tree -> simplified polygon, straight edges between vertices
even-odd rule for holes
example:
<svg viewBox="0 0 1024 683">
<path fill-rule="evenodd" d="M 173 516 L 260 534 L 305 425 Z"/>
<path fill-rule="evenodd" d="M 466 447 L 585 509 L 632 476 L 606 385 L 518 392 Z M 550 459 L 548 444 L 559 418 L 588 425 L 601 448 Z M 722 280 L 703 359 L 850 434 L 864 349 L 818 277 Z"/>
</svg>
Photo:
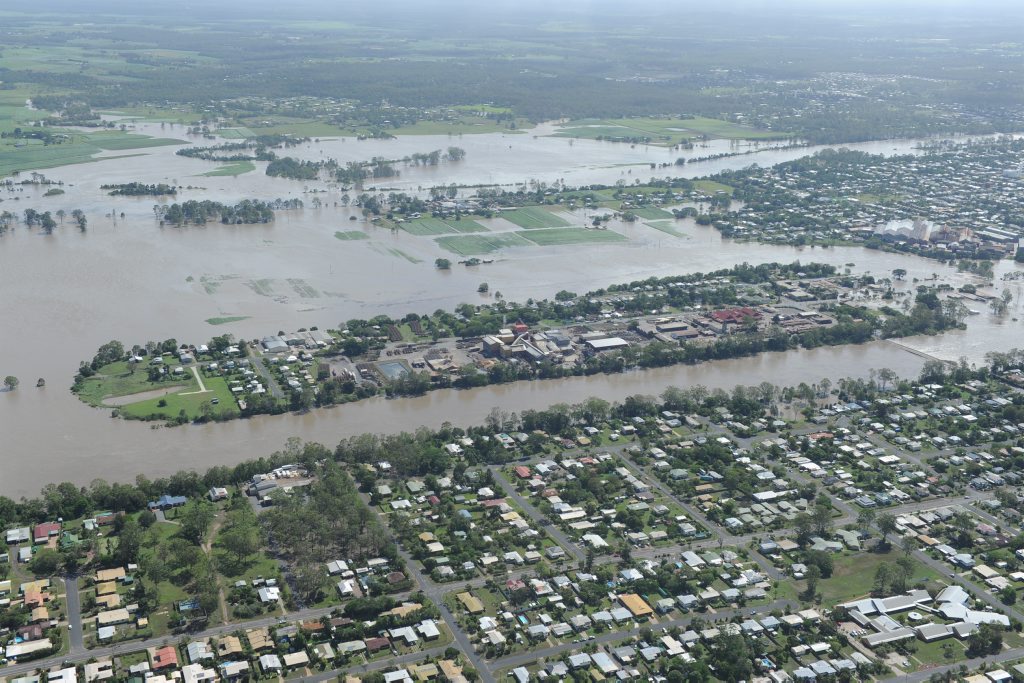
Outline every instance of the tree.
<svg viewBox="0 0 1024 683">
<path fill-rule="evenodd" d="M 833 525 L 832 518 L 831 509 L 823 505 L 816 505 L 812 514 L 814 530 L 819 536 L 825 537 L 830 534 Z"/>
<path fill-rule="evenodd" d="M 814 599 L 817 594 L 818 583 L 821 577 L 821 571 L 816 564 L 813 564 L 808 567 L 806 577 L 806 586 L 803 599 L 810 601 Z"/>
<path fill-rule="evenodd" d="M 808 543 L 812 534 L 814 525 L 812 517 L 805 513 L 798 513 L 793 520 L 793 529 L 796 534 L 796 540 L 798 544 L 802 546 Z"/>
<path fill-rule="evenodd" d="M 478 286 L 477 292 L 482 293 L 486 293 L 489 291 L 489 287 L 488 283 L 484 282 Z"/>
<path fill-rule="evenodd" d="M 256 526 L 248 521 L 241 521 L 233 524 L 230 528 L 219 534 L 218 542 L 232 557 L 233 568 L 238 569 L 244 567 L 247 560 L 257 552 L 259 545 L 259 536 Z"/>
<path fill-rule="evenodd" d="M 907 274 L 906 270 L 902 268 L 897 268 L 892 271 L 893 277 L 897 280 L 903 280 Z"/>
<path fill-rule="evenodd" d="M 205 500 L 196 500 L 183 508 L 179 518 L 182 529 L 182 535 L 197 545 L 202 543 L 214 519 L 215 515 L 213 506 Z"/>
<path fill-rule="evenodd" d="M 435 260 L 435 266 L 437 269 L 446 270 L 450 269 L 451 265 L 451 261 L 446 258 L 439 258 Z"/>
<path fill-rule="evenodd" d="M 860 529 L 864 535 L 868 535 L 876 519 L 877 513 L 873 508 L 862 508 L 858 514 L 857 522 Z"/>
<path fill-rule="evenodd" d="M 144 536 L 144 532 L 138 522 L 133 518 L 129 517 L 125 522 L 118 536 L 118 543 L 114 554 L 119 565 L 125 566 L 125 565 L 138 562 L 139 557 L 139 551 L 141 547 Z"/>
<path fill-rule="evenodd" d="M 8 391 L 14 391 L 18 387 L 19 383 L 18 378 L 12 375 L 4 377 L 4 385 Z"/>
<path fill-rule="evenodd" d="M 34 575 L 41 576 L 49 576 L 56 573 L 61 564 L 61 557 L 55 550 L 48 548 L 41 548 L 34 556 L 28 566 Z"/>
<path fill-rule="evenodd" d="M 888 536 L 896 530 L 896 521 L 895 516 L 891 513 L 883 513 L 877 517 L 877 525 L 881 534 L 882 532 L 881 544 L 884 548 L 888 546 Z"/>
<path fill-rule="evenodd" d="M 968 641 L 967 653 L 968 657 L 975 657 L 993 654 L 1000 652 L 1003 644 L 1003 627 L 995 624 L 987 623 L 982 623 L 976 631 L 969 636 Z"/>
</svg>

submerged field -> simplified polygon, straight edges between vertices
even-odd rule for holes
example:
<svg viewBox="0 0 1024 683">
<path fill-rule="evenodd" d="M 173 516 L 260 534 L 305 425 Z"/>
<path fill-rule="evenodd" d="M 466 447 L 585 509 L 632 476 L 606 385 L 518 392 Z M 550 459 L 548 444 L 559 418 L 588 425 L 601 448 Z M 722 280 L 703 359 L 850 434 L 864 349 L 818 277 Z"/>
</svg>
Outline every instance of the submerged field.
<svg viewBox="0 0 1024 683">
<path fill-rule="evenodd" d="M 652 144 L 670 146 L 696 138 L 742 140 L 762 140 L 783 139 L 791 137 L 788 133 L 762 130 L 717 119 L 699 117 L 680 119 L 638 118 L 606 119 L 578 119 L 561 125 L 554 136 L 632 142 L 643 141 Z"/>
</svg>

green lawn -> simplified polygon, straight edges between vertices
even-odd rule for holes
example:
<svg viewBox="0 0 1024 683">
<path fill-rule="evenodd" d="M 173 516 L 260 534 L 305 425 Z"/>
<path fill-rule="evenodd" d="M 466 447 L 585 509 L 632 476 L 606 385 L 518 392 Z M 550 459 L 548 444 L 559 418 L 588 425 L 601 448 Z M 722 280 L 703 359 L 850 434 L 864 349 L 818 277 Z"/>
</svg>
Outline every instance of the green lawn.
<svg viewBox="0 0 1024 683">
<path fill-rule="evenodd" d="M 338 239 L 344 241 L 353 241 L 369 239 L 369 236 L 364 231 L 335 231 L 334 236 Z"/>
<path fill-rule="evenodd" d="M 448 251 L 462 256 L 485 255 L 506 248 L 512 247 L 533 246 L 532 242 L 521 237 L 516 233 L 503 233 L 501 234 L 477 235 L 455 235 L 436 238 L 435 242 L 440 246 Z"/>
<path fill-rule="evenodd" d="M 201 405 L 215 398 L 219 399 L 219 404 L 211 406 L 214 413 L 227 413 L 237 415 L 238 411 L 236 402 L 226 380 L 220 377 L 204 377 L 203 381 L 208 391 L 203 393 L 190 393 L 199 389 L 193 381 L 193 388 L 183 393 L 170 394 L 159 398 L 154 398 L 120 407 L 120 412 L 126 416 L 147 419 L 171 419 L 177 417 L 183 409 L 190 420 L 201 416 Z M 160 401 L 166 402 L 162 407 Z"/>
<path fill-rule="evenodd" d="M 156 383 L 149 382 L 145 366 L 137 367 L 134 373 L 129 372 L 128 362 L 118 362 L 100 368 L 97 374 L 85 380 L 77 394 L 82 401 L 94 406 L 102 406 L 104 398 L 125 396 L 161 388 L 178 386 L 199 388 L 191 374 L 181 379 L 170 379 Z"/>
<path fill-rule="evenodd" d="M 256 166 L 252 161 L 241 161 L 221 166 L 213 170 L 200 174 L 201 176 L 206 177 L 238 176 L 255 170 Z"/>
<path fill-rule="evenodd" d="M 627 242 L 628 238 L 616 232 L 605 230 L 596 230 L 580 228 L 553 228 L 548 230 L 532 231 L 527 231 L 516 233 L 528 240 L 542 246 L 622 242 Z"/>
<path fill-rule="evenodd" d="M 832 577 L 820 581 L 818 590 L 822 597 L 823 604 L 830 606 L 869 595 L 872 589 L 877 568 L 884 562 L 894 563 L 902 554 L 898 551 L 891 551 L 887 553 L 864 552 L 848 555 L 836 555 L 834 559 L 834 569 Z M 940 579 L 940 575 L 929 567 L 915 560 L 915 571 L 909 583 L 913 584 L 920 581 L 930 581 Z M 803 590 L 802 582 L 799 589 Z"/>
<path fill-rule="evenodd" d="M 917 670 L 951 664 L 966 658 L 966 652 L 964 646 L 954 638 L 948 638 L 930 643 L 922 642 L 918 640 L 912 641 L 916 650 L 909 656 L 918 662 Z M 947 645 L 951 647 L 951 657 L 946 656 Z"/>
<path fill-rule="evenodd" d="M 530 229 L 566 227 L 571 223 L 543 208 L 534 206 L 520 208 L 510 211 L 502 211 L 499 216 L 523 228 Z"/>
</svg>

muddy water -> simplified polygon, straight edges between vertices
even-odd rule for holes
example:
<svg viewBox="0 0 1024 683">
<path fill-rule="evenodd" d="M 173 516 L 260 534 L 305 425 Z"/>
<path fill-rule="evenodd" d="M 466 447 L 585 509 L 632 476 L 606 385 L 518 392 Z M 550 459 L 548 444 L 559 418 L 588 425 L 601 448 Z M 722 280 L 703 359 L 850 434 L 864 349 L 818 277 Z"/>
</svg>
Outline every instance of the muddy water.
<svg viewBox="0 0 1024 683">
<path fill-rule="evenodd" d="M 29 495 L 50 480 L 130 479 L 139 471 L 155 474 L 258 456 L 280 446 L 289 435 L 333 441 L 354 431 L 410 429 L 422 424 L 479 422 L 493 406 L 516 410 L 597 395 L 615 399 L 633 393 L 657 393 L 666 385 L 696 382 L 725 387 L 767 380 L 782 384 L 867 372 L 868 368 L 888 367 L 912 375 L 922 360 L 892 344 L 803 352 L 689 368 L 436 394 L 421 399 L 369 402 L 317 413 L 170 430 L 109 419 L 104 411 L 86 407 L 65 390 L 79 362 L 112 337 L 130 344 L 173 337 L 198 344 L 225 331 L 245 339 L 304 326 L 333 326 L 349 318 L 450 308 L 465 301 L 486 301 L 475 291 L 482 280 L 512 300 L 548 297 L 561 288 L 581 292 L 611 283 L 769 261 L 822 261 L 885 277 L 896 267 L 908 270 L 908 279 L 954 272 L 931 261 L 858 249 L 799 249 L 724 242 L 716 231 L 685 221 L 672 222 L 680 238 L 641 224 L 611 226 L 631 241 L 613 245 L 506 249 L 490 265 L 442 272 L 432 267 L 435 257 L 453 257 L 431 239 L 377 229 L 350 210 L 333 206 L 341 194 L 335 189 L 323 196 L 329 206 L 315 210 L 304 183 L 267 178 L 261 171 L 234 178 L 196 177 L 216 165 L 173 155 L 173 148 L 154 148 L 135 156 L 45 171 L 48 177 L 65 181 L 66 195 L 42 199 L 42 189 L 0 193 L 3 210 L 82 208 L 90 219 L 85 234 L 67 224 L 48 237 L 20 227 L 0 239 L 0 287 L 4 324 L 0 329 L 0 375 L 16 374 L 23 384 L 17 392 L 0 394 L 0 494 Z M 403 171 L 401 183 L 529 181 L 613 182 L 625 171 L 616 164 L 647 164 L 656 159 L 673 160 L 679 152 L 609 143 L 536 137 L 531 134 L 320 143 L 338 159 L 342 147 L 354 159 L 400 155 L 457 144 L 467 150 L 467 164 Z M 280 213 L 274 225 L 161 228 L 153 218 L 153 198 L 108 198 L 100 184 L 133 181 L 192 184 L 177 199 L 304 198 L 307 209 Z M 910 343 L 946 359 L 966 355 L 979 362 L 987 350 L 1017 345 L 1018 323 L 993 319 L 987 312 L 970 318 L 971 331 Z M 685 166 L 687 174 L 708 174 L 719 164 L 776 163 L 809 150 L 778 150 Z M 876 151 L 911 151 L 911 141 L 859 146 Z M 342 242 L 333 236 L 335 231 L 366 231 L 368 240 Z M 244 321 L 215 326 L 204 321 L 222 316 L 249 316 Z M 182 129 L 152 127 L 146 133 L 181 137 Z M 502 169 L 500 179 L 481 177 L 485 170 L 472 164 Z M 567 217 L 572 225 L 583 225 L 589 217 L 581 212 Z M 487 224 L 496 232 L 510 228 L 497 218 Z M 38 376 L 48 380 L 45 390 L 33 387 Z M 1004 262 L 999 273 L 1017 266 Z"/>
<path fill-rule="evenodd" d="M 915 376 L 924 360 L 889 343 L 879 342 L 859 347 L 793 352 L 691 367 L 674 367 L 623 374 L 487 387 L 474 390 L 435 392 L 419 398 L 393 400 L 375 399 L 332 409 L 316 410 L 304 415 L 288 415 L 235 421 L 225 424 L 152 429 L 148 424 L 110 418 L 76 401 L 60 401 L 61 414 L 53 419 L 44 418 L 55 406 L 51 395 L 64 393 L 57 385 L 42 390 L 24 389 L 1 397 L 4 425 L 4 448 L 0 494 L 11 496 L 32 495 L 48 480 L 68 480 L 84 484 L 94 479 L 131 480 L 140 470 L 157 477 L 184 468 L 203 468 L 261 456 L 281 447 L 287 438 L 294 435 L 332 445 L 341 438 L 368 431 L 387 433 L 414 429 L 419 426 L 437 427 L 446 421 L 463 426 L 482 423 L 493 407 L 515 412 L 562 402 L 573 403 L 595 395 L 612 401 L 636 394 L 659 394 L 668 386 L 702 385 L 730 389 L 737 384 L 756 384 L 764 380 L 813 383 L 840 370 L 843 375 L 867 376 L 870 368 L 890 367 L 903 377 Z"/>
</svg>

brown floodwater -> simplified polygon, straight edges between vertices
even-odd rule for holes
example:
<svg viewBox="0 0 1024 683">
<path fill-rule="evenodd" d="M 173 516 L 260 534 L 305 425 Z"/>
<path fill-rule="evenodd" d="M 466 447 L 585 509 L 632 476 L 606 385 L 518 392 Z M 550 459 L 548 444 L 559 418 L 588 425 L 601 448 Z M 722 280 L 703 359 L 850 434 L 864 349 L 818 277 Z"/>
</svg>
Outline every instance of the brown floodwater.
<svg viewBox="0 0 1024 683">
<path fill-rule="evenodd" d="M 14 374 L 22 380 L 17 392 L 0 393 L 0 495 L 30 495 L 52 480 L 131 479 L 140 471 L 152 475 L 257 457 L 280 447 L 290 435 L 332 443 L 355 432 L 412 429 L 420 425 L 479 423 L 494 406 L 514 411 L 597 396 L 613 399 L 636 393 L 659 393 L 665 386 L 695 383 L 726 387 L 768 380 L 781 385 L 847 375 L 866 375 L 869 368 L 891 367 L 904 376 L 914 375 L 923 359 L 894 344 L 872 344 L 854 349 L 819 349 L 684 368 L 436 393 L 417 399 L 370 401 L 308 414 L 168 429 L 110 419 L 107 412 L 82 405 L 67 389 L 78 364 L 111 338 L 130 344 L 169 337 L 198 344 L 224 332 L 248 339 L 300 327 L 332 327 L 347 319 L 449 309 L 463 302 L 488 301 L 475 291 L 482 280 L 511 300 L 549 297 L 561 289 L 583 292 L 612 283 L 771 261 L 821 261 L 886 278 L 897 267 L 922 280 L 936 273 L 956 281 L 968 280 L 948 267 L 913 257 L 851 248 L 803 249 L 731 242 L 689 220 L 671 222 L 681 238 L 641 224 L 612 224 L 629 242 L 603 245 L 511 248 L 495 253 L 493 265 L 437 271 L 433 259 L 452 256 L 429 238 L 375 228 L 350 209 L 333 206 L 342 193 L 326 184 L 270 179 L 260 171 L 236 177 L 197 177 L 216 165 L 174 155 L 174 147 L 139 150 L 135 156 L 43 171 L 48 178 L 64 180 L 66 195 L 42 198 L 43 187 L 0 193 L 2 210 L 83 208 L 90 222 L 83 234 L 68 221 L 51 236 L 18 227 L 0 239 L 0 286 L 4 324 L 0 329 L 0 375 Z M 389 141 L 321 141 L 324 151 L 337 158 L 395 157 L 457 144 L 467 150 L 466 163 L 404 170 L 399 181 L 413 187 L 454 182 L 523 182 L 527 180 L 614 183 L 633 164 L 649 175 L 648 163 L 656 159 L 671 161 L 681 154 L 660 148 L 558 138 L 493 134 L 457 138 L 415 137 Z M 100 184 L 133 181 L 190 185 L 177 199 L 303 198 L 306 209 L 280 213 L 273 225 L 161 228 L 153 218 L 153 198 L 107 197 Z M 907 342 L 911 347 L 943 358 L 982 361 L 985 352 L 1015 346 L 1020 335 L 1018 295 L 1012 316 L 997 320 L 986 311 L 969 319 L 969 331 Z M 776 163 L 814 150 L 764 150 L 752 155 L 686 165 L 687 175 L 702 175 L 724 167 Z M 915 141 L 888 141 L 855 147 L 881 152 L 912 151 Z M 364 230 L 370 239 L 341 242 L 334 232 Z M 150 134 L 182 137 L 181 127 L 147 126 Z M 226 316 L 248 316 L 244 320 L 217 326 L 205 321 Z M 582 212 L 568 215 L 570 224 L 583 226 L 590 216 Z M 495 231 L 511 229 L 503 220 L 480 221 Z M 327 206 L 312 209 L 313 196 L 321 197 Z M 33 387 L 39 376 L 48 380 L 44 390 Z M 999 263 L 999 275 L 1019 266 Z M 1020 296 L 1020 284 L 1007 284 Z"/>
</svg>

